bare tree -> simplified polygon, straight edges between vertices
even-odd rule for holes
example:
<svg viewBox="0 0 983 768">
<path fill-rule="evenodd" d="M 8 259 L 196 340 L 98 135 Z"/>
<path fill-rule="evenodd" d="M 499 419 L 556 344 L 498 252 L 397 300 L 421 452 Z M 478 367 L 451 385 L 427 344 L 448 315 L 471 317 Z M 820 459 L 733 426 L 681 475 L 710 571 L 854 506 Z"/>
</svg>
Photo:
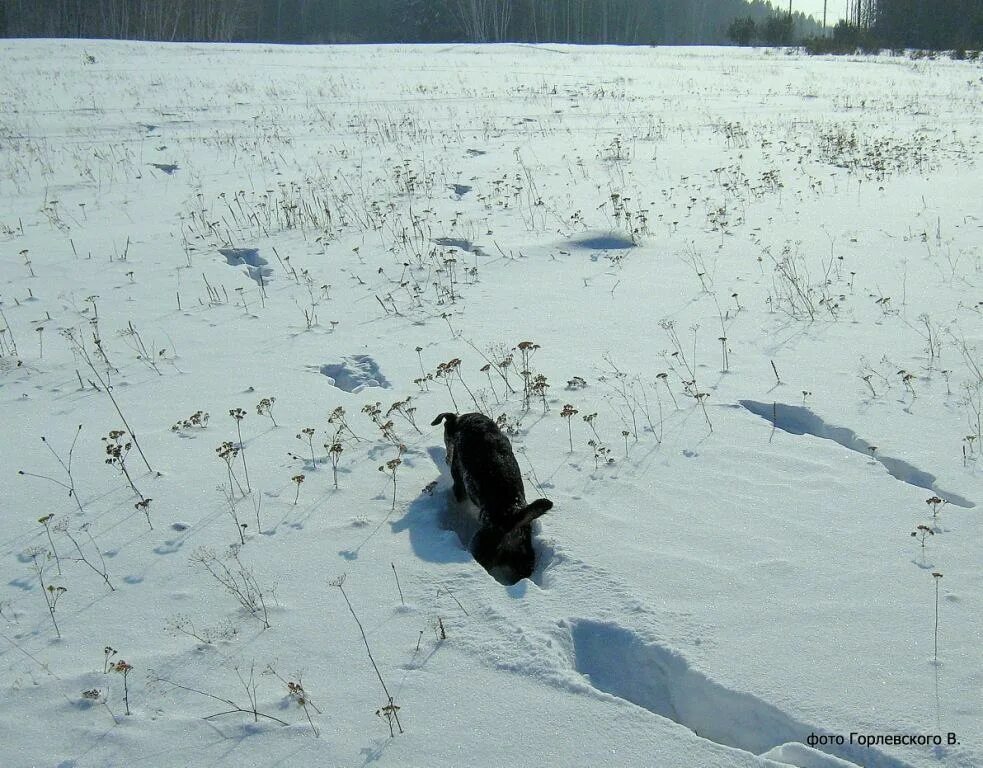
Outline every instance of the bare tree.
<svg viewBox="0 0 983 768">
<path fill-rule="evenodd" d="M 469 40 L 473 42 L 499 42 L 507 39 L 512 12 L 512 0 L 453 0 L 451 9 Z"/>
</svg>

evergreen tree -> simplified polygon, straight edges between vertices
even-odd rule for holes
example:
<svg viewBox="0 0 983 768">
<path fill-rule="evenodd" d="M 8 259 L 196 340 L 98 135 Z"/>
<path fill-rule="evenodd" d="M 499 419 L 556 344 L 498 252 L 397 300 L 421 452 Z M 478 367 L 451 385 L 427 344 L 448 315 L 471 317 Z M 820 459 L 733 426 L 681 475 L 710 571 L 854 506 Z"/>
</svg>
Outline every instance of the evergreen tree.
<svg viewBox="0 0 983 768">
<path fill-rule="evenodd" d="M 760 29 L 760 37 L 765 44 L 775 46 L 779 46 L 790 45 L 793 40 L 793 18 L 787 14 L 777 14 L 768 18 L 764 24 Z"/>
<path fill-rule="evenodd" d="M 744 17 L 733 20 L 728 28 L 727 33 L 728 38 L 736 44 L 740 46 L 748 46 L 754 41 L 757 35 L 756 23 L 752 17 Z"/>
</svg>

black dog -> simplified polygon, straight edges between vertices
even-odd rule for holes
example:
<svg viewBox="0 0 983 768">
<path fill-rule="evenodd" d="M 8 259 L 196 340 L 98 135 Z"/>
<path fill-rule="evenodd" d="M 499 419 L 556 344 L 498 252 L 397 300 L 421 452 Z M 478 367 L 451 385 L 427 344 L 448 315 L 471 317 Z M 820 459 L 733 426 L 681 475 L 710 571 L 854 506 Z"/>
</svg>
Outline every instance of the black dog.
<svg viewBox="0 0 983 768">
<path fill-rule="evenodd" d="M 535 554 L 532 544 L 531 523 L 552 508 L 552 502 L 541 498 L 527 504 L 520 470 L 509 441 L 494 421 L 479 413 L 458 414 L 441 412 L 431 424 L 435 426 L 444 421 L 447 461 L 451 468 L 454 496 L 461 503 L 468 497 L 480 512 L 480 525 L 471 542 L 470 549 L 476 560 L 499 580 L 509 583 L 531 576 L 535 568 Z"/>
</svg>

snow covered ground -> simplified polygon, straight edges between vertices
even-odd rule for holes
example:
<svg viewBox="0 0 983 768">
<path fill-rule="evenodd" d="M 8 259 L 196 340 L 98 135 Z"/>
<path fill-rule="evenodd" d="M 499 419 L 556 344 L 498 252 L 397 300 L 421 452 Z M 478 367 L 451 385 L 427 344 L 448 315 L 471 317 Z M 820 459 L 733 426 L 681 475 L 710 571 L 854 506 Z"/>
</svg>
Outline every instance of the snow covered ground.
<svg viewBox="0 0 983 768">
<path fill-rule="evenodd" d="M 3 429 L 0 445 L 0 761 L 5 766 L 629 766 L 959 767 L 983 766 L 983 435 L 983 174 L 983 69 L 978 63 L 896 57 L 823 59 L 763 50 L 536 46 L 290 47 L 3 41 L 0 49 L 0 395 Z M 468 555 L 434 415 L 456 409 L 502 417 L 523 470 L 529 499 L 547 495 L 556 506 L 535 525 L 535 577 L 510 586 L 495 581 Z"/>
</svg>

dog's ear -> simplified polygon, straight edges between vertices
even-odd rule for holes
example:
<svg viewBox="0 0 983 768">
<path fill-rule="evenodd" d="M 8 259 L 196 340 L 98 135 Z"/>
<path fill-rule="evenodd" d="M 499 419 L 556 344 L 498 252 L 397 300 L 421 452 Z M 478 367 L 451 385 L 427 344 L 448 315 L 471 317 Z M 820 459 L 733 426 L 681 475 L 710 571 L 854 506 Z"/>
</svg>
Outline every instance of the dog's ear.
<svg viewBox="0 0 983 768">
<path fill-rule="evenodd" d="M 514 521 L 510 526 L 508 532 L 510 533 L 525 525 L 529 524 L 543 515 L 553 507 L 553 502 L 544 498 L 536 500 L 519 510 Z"/>
</svg>

